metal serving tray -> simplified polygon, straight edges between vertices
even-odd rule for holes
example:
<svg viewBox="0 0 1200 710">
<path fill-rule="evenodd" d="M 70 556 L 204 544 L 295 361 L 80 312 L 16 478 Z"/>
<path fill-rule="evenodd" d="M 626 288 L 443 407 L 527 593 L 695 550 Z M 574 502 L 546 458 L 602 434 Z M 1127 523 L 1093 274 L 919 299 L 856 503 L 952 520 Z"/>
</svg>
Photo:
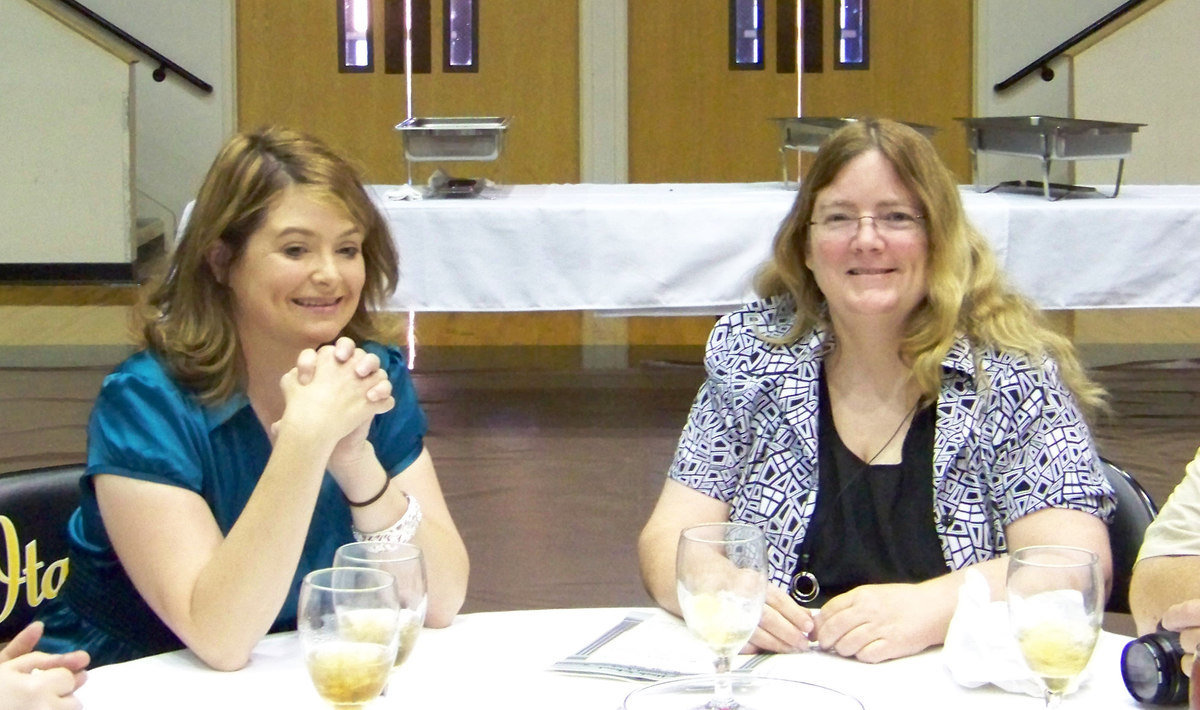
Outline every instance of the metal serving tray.
<svg viewBox="0 0 1200 710">
<path fill-rule="evenodd" d="M 430 118 L 412 117 L 394 127 L 402 134 L 406 160 L 411 162 L 482 161 L 492 161 L 498 159 L 503 149 L 503 136 L 510 120 L 500 117 L 450 117 Z"/>
<path fill-rule="evenodd" d="M 780 117 L 769 119 L 777 123 L 780 134 L 780 153 L 783 181 L 786 188 L 790 183 L 788 171 L 787 151 L 802 152 L 817 152 L 824 140 L 839 129 L 858 120 L 850 117 Z M 932 137 L 937 131 L 936 127 L 920 124 L 906 122 L 907 125 L 917 130 L 927 137 Z"/>
<path fill-rule="evenodd" d="M 1031 115 L 1025 116 L 974 118 L 958 118 L 967 128 L 968 147 L 971 152 L 977 190 L 985 191 L 992 188 L 982 188 L 978 180 L 977 153 L 982 152 L 1037 158 L 1043 162 L 1042 190 L 1047 199 L 1058 199 L 1073 190 L 1092 190 L 1075 186 L 1055 186 L 1064 192 L 1057 197 L 1051 197 L 1050 166 L 1054 160 L 1074 161 L 1079 160 L 1114 159 L 1119 161 L 1112 197 L 1116 197 L 1119 192 L 1124 161 L 1132 152 L 1132 136 L 1143 124 Z M 1015 183 L 1001 183 L 1002 186 Z"/>
</svg>

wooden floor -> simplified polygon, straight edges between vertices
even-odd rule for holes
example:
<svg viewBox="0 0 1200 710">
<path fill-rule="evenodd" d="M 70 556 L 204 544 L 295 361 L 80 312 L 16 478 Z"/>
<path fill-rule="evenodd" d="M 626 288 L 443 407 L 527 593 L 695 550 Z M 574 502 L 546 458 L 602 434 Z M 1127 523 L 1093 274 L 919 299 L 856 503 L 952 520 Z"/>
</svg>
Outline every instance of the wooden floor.
<svg viewBox="0 0 1200 710">
<path fill-rule="evenodd" d="M 472 573 L 466 611 L 575 606 L 637 605 L 650 603 L 636 573 L 635 539 L 654 502 L 702 372 L 697 364 L 651 363 L 636 369 L 610 370 L 416 372 L 415 383 L 430 421 L 428 442 L 452 511 L 471 553 Z M 1135 474 L 1159 504 L 1165 500 L 1200 443 L 1200 360 L 1116 365 L 1093 373 L 1111 390 L 1115 416 L 1094 425 L 1100 453 Z M 84 428 L 92 400 L 110 364 L 56 368 L 0 368 L 0 473 L 36 466 L 80 461 L 84 447 Z"/>
</svg>

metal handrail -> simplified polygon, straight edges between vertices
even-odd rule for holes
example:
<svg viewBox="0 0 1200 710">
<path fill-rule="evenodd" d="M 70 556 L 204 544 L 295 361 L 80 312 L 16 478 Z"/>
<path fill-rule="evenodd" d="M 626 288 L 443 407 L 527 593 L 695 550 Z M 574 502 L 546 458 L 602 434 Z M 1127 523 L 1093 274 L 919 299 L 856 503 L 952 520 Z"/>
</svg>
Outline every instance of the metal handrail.
<svg viewBox="0 0 1200 710">
<path fill-rule="evenodd" d="M 1048 81 L 1053 78 L 1053 72 L 1049 70 L 1048 63 L 1110 24 L 1145 1 L 1146 0 L 1128 0 L 1121 5 L 1045 54 L 1041 56 L 1009 77 L 994 85 L 994 91 L 998 93 L 1007 89 L 1034 72 L 1040 70 L 1044 75 L 1048 73 L 1049 77 L 1043 76 Z"/>
<path fill-rule="evenodd" d="M 63 4 L 69 7 L 108 32 L 158 63 L 158 67 L 154 71 L 152 76 L 156 82 L 164 81 L 168 71 L 174 72 L 186 81 L 205 93 L 212 93 L 213 89 L 212 85 L 204 81 L 164 55 L 142 42 L 100 15 L 75 0 L 58 0 Z"/>
</svg>

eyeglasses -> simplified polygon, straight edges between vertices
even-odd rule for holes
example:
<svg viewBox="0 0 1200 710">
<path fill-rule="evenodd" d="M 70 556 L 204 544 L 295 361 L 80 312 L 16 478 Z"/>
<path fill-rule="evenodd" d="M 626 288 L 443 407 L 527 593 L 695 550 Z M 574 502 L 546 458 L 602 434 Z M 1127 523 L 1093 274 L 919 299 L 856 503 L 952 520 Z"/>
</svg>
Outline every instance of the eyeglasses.
<svg viewBox="0 0 1200 710">
<path fill-rule="evenodd" d="M 817 220 L 811 221 L 807 224 L 817 227 L 828 235 L 840 237 L 848 237 L 857 234 L 863 219 L 870 219 L 876 230 L 886 234 L 902 234 L 915 231 L 923 226 L 924 216 L 901 210 L 893 210 L 881 215 L 862 215 L 856 216 L 848 213 L 836 212 L 830 213 Z"/>
</svg>

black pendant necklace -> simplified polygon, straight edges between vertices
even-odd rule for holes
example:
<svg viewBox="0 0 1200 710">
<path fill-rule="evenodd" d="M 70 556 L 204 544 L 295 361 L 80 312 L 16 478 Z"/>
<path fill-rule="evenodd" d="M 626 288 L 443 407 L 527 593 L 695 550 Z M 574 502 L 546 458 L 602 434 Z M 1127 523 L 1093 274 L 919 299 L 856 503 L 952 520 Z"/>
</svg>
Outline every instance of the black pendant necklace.
<svg viewBox="0 0 1200 710">
<path fill-rule="evenodd" d="M 817 577 L 809 568 L 814 538 L 816 510 L 805 533 L 805 537 L 797 563 L 797 571 L 792 580 L 789 591 L 792 598 L 802 604 L 809 604 L 820 595 L 820 583 Z M 837 493 L 829 505 L 834 507 L 842 496 L 843 492 L 852 486 L 866 473 L 877 458 L 890 446 L 904 426 L 914 415 L 920 404 L 920 397 L 907 412 L 892 433 L 880 448 L 855 473 L 853 477 Z"/>
</svg>

